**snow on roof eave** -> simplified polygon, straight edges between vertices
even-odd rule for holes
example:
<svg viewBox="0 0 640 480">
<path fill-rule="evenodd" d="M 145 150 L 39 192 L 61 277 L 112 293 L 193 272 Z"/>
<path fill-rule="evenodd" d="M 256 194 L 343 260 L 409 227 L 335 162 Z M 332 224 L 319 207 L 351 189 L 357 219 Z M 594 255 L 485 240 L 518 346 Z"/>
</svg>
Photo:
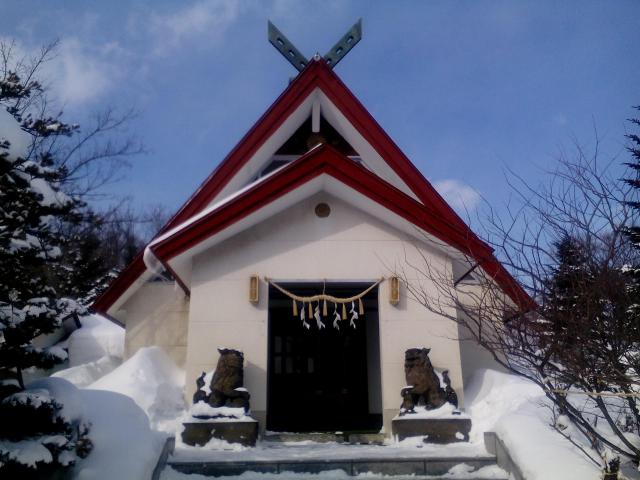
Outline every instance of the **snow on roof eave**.
<svg viewBox="0 0 640 480">
<path fill-rule="evenodd" d="M 431 250 L 440 252 L 444 256 L 462 256 L 461 252 L 387 208 L 341 182 L 328 174 L 324 173 L 261 208 L 257 211 L 201 242 L 197 245 L 168 260 L 170 267 L 185 283 L 189 288 L 191 262 L 194 257 L 230 238 L 276 215 L 302 201 L 320 192 L 324 192 L 343 201 L 355 208 L 364 212 L 390 226 L 402 232 L 412 239 L 430 247 Z"/>
<path fill-rule="evenodd" d="M 145 247 L 143 255 L 143 261 L 146 268 L 145 272 L 109 307 L 106 313 L 113 316 L 119 309 L 146 281 L 155 276 L 163 274 L 164 270 L 163 262 L 157 258 L 150 247 L 173 235 L 200 218 L 230 202 L 247 191 L 265 181 L 287 165 L 284 165 L 246 186 L 242 189 L 217 202 L 179 225 L 153 240 Z"/>
<path fill-rule="evenodd" d="M 166 232 L 162 235 L 152 240 L 145 249 L 145 252 L 155 245 L 174 235 L 185 228 L 214 211 L 219 209 L 250 190 L 265 182 L 274 175 L 287 166 L 286 163 L 266 175 L 265 175 L 250 183 L 239 190 L 216 202 L 207 207 L 197 214 L 191 217 L 187 220 Z"/>
</svg>

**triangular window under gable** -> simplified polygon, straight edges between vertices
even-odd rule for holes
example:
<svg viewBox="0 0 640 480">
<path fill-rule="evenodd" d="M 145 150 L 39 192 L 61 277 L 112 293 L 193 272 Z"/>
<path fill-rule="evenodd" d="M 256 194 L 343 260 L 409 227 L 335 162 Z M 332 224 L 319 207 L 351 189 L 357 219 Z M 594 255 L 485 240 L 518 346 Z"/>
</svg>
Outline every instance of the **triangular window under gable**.
<svg viewBox="0 0 640 480">
<path fill-rule="evenodd" d="M 275 153 L 256 177 L 260 178 L 285 165 L 299 158 L 306 153 L 312 148 L 322 143 L 331 146 L 341 153 L 358 163 L 362 163 L 360 155 L 328 121 L 320 115 L 318 132 L 313 132 L 312 119 L 310 116 Z"/>
</svg>

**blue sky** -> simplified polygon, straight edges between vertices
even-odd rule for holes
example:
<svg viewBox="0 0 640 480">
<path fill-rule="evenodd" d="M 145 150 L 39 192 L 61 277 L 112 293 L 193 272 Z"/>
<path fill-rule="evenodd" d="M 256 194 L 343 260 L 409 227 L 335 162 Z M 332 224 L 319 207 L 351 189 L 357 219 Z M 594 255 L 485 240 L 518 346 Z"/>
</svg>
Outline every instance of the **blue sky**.
<svg viewBox="0 0 640 480">
<path fill-rule="evenodd" d="M 266 42 L 266 19 L 271 19 L 305 55 L 324 54 L 359 17 L 363 17 L 364 39 L 336 68 L 337 73 L 430 181 L 465 197 L 473 208 L 474 190 L 498 207 L 508 197 L 503 171 L 508 167 L 536 183 L 544 168 L 551 168 L 559 148 L 575 139 L 588 146 L 593 142 L 595 125 L 603 141 L 603 155 L 613 155 L 622 151 L 627 120 L 640 100 L 640 2 L 636 1 L 312 1 L 275 0 L 271 1 L 192 0 L 180 2 L 142 0 L 126 2 L 3 0 L 0 30 L 3 39 L 15 39 L 20 50 L 28 53 L 58 37 L 61 42 L 57 57 L 45 68 L 53 90 L 69 121 L 83 122 L 89 114 L 108 105 L 124 109 L 133 106 L 141 113 L 129 130 L 143 140 L 150 153 L 135 160 L 125 179 L 111 189 L 116 195 L 131 195 L 137 205 L 164 203 L 172 212 L 182 204 L 287 85 L 295 70 Z"/>
</svg>

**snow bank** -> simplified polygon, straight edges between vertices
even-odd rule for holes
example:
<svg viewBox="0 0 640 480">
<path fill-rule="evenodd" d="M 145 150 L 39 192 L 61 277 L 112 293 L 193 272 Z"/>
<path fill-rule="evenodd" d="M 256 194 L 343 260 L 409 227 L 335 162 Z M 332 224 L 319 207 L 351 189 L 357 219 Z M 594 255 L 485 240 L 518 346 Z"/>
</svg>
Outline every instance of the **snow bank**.
<svg viewBox="0 0 640 480">
<path fill-rule="evenodd" d="M 561 478 L 565 480 L 596 480 L 601 478 L 600 470 L 583 455 L 579 450 L 550 427 L 549 410 L 543 406 L 528 402 L 519 412 L 510 414 L 501 418 L 496 427 L 496 431 L 507 447 L 512 458 L 519 467 L 527 480 L 547 480 L 553 478 Z"/>
<path fill-rule="evenodd" d="M 93 443 L 94 448 L 90 455 L 75 466 L 74 477 L 79 480 L 108 480 L 117 479 L 121 480 L 146 479 L 150 478 L 162 448 L 164 436 L 152 431 L 144 411 L 140 409 L 132 399 L 118 393 L 94 390 L 79 390 L 79 397 L 85 407 L 87 418 L 91 423 L 89 436 Z"/>
<path fill-rule="evenodd" d="M 540 397 L 542 393 L 539 387 L 523 378 L 493 370 L 479 370 L 472 378 L 465 390 L 465 402 L 467 406 L 466 411 L 472 418 L 472 430 L 470 434 L 471 441 L 482 442 L 484 432 L 495 430 L 495 425 L 501 417 L 512 412 L 518 411 L 523 404 Z"/>
<path fill-rule="evenodd" d="M 70 336 L 67 343 L 69 355 L 69 365 L 72 367 L 96 361 L 105 356 L 114 356 L 122 358 L 124 353 L 124 329 L 107 319 L 99 315 L 94 314 L 81 318 L 82 327 L 74 331 Z"/>
<path fill-rule="evenodd" d="M 184 377 L 184 372 L 178 368 L 160 347 L 153 346 L 140 349 L 136 354 L 110 373 L 90 385 L 91 389 L 112 391 L 126 395 L 134 400 L 137 405 L 148 415 L 153 428 L 173 433 L 175 432 L 175 421 L 184 414 L 185 406 L 183 397 Z"/>
<path fill-rule="evenodd" d="M 53 377 L 62 378 L 72 383 L 77 387 L 86 387 L 112 371 L 122 363 L 122 358 L 114 356 L 105 356 L 95 361 L 65 369 L 57 371 L 51 375 Z"/>
<path fill-rule="evenodd" d="M 546 398 L 538 386 L 519 377 L 491 370 L 481 370 L 474 377 L 464 395 L 468 405 L 467 411 L 472 417 L 471 441 L 480 442 L 484 431 L 495 431 L 507 447 L 512 458 L 519 467 L 527 480 L 545 480 L 559 478 L 566 480 L 595 480 L 601 478 L 599 469 L 593 464 L 574 446 L 551 428 L 550 410 L 545 406 Z"/>
</svg>

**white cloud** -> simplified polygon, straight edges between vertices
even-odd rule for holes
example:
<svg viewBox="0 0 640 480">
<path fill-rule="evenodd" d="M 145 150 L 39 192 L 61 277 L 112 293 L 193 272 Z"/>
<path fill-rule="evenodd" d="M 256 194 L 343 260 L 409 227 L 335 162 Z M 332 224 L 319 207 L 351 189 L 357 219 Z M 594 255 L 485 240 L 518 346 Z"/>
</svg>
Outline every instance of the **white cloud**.
<svg viewBox="0 0 640 480">
<path fill-rule="evenodd" d="M 462 214 L 466 212 L 470 212 L 474 210 L 480 201 L 481 197 L 479 193 L 469 186 L 455 179 L 445 179 L 435 182 L 433 185 L 434 187 L 453 209 Z"/>
<path fill-rule="evenodd" d="M 151 30 L 154 35 L 156 44 L 155 53 L 160 55 L 165 54 L 169 51 L 179 47 L 185 42 L 206 34 L 209 40 L 219 41 L 228 27 L 237 19 L 241 6 L 240 2 L 233 0 L 201 0 L 179 10 L 165 14 L 152 14 L 151 19 Z"/>
<path fill-rule="evenodd" d="M 108 45 L 107 48 L 91 48 L 76 38 L 68 38 L 61 42 L 56 58 L 50 63 L 52 84 L 56 90 L 58 99 L 65 104 L 75 105 L 88 102 L 100 97 L 112 87 L 122 73 L 112 58 L 114 50 L 112 45 Z"/>
<path fill-rule="evenodd" d="M 60 41 L 57 47 L 50 55 L 47 61 L 40 66 L 37 77 L 49 91 L 48 97 L 56 104 L 75 107 L 98 99 L 111 89 L 126 73 L 126 63 L 127 54 L 125 50 L 116 46 L 113 42 L 103 45 L 95 45 L 75 37 L 67 37 Z M 15 62 L 23 60 L 27 64 L 40 56 L 41 46 L 32 46 L 14 42 L 13 53 Z M 11 40 L 0 38 L 0 41 L 11 42 Z"/>
</svg>

